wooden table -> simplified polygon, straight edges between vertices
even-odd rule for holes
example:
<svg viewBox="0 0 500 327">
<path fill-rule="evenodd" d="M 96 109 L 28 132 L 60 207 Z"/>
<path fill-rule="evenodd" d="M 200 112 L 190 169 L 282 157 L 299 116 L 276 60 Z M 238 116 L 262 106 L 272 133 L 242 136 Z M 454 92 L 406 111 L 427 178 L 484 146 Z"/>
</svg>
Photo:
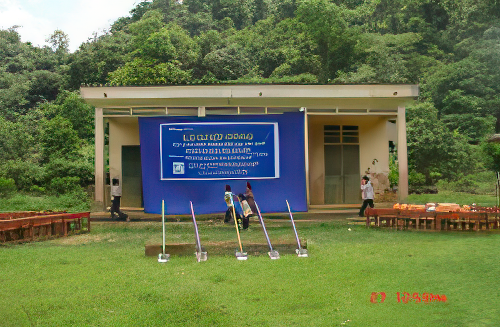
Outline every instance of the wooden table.
<svg viewBox="0 0 500 327">
<path fill-rule="evenodd" d="M 382 221 L 385 221 L 385 226 L 400 229 L 407 229 L 411 228 L 418 229 L 428 229 L 429 225 L 434 230 L 470 230 L 480 231 L 483 227 L 487 230 L 500 228 L 500 219 L 498 210 L 481 211 L 445 212 L 436 211 L 432 212 L 428 212 L 424 210 L 411 210 L 391 209 L 381 208 L 383 209 L 367 208 L 365 212 L 367 228 L 371 226 L 371 218 L 374 219 L 375 226 L 380 227 Z"/>
</svg>

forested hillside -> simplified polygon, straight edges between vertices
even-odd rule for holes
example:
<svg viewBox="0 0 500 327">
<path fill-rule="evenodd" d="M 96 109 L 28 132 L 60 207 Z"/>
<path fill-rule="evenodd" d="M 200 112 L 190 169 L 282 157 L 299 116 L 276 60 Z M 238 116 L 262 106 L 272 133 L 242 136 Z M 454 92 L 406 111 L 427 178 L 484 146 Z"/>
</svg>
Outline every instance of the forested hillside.
<svg viewBox="0 0 500 327">
<path fill-rule="evenodd" d="M 17 191 L 40 194 L 78 192 L 93 183 L 93 109 L 82 101 L 77 92 L 81 84 L 101 85 L 149 85 L 247 83 L 311 84 L 413 83 L 421 85 L 421 97 L 415 105 L 407 110 L 407 121 L 410 180 L 412 187 L 437 184 L 441 188 L 478 192 L 478 180 L 491 178 L 491 171 L 500 169 L 500 148 L 484 141 L 485 137 L 500 130 L 500 0 L 282 0 L 185 0 L 181 3 L 171 0 L 155 0 L 140 3 L 125 17 L 119 18 L 105 34 L 93 36 L 74 53 L 68 53 L 68 39 L 63 31 L 55 31 L 44 48 L 21 42 L 15 27 L 0 31 L 0 181 L 0 196 Z"/>
</svg>

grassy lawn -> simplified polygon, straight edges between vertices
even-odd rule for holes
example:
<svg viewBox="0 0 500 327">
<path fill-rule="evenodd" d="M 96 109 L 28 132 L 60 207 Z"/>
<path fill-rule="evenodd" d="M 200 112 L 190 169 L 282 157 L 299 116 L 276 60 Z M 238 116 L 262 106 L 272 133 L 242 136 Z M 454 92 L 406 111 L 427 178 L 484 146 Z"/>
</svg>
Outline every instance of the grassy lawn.
<svg viewBox="0 0 500 327">
<path fill-rule="evenodd" d="M 62 194 L 57 196 L 53 195 L 34 196 L 32 195 L 19 193 L 9 198 L 0 198 L 0 211 L 3 212 L 26 211 L 43 211 L 47 210 L 73 212 L 81 212 L 90 211 L 90 200 L 85 193 L 79 192 L 81 193 L 72 193 Z"/>
<path fill-rule="evenodd" d="M 457 192 L 447 191 L 441 191 L 437 194 L 410 194 L 407 199 L 407 203 L 415 204 L 436 203 L 456 203 L 462 205 L 471 205 L 473 202 L 480 206 L 496 206 L 496 199 L 495 195 L 479 194 L 474 194 Z"/>
<path fill-rule="evenodd" d="M 397 326 L 500 326 L 500 289 L 497 284 L 500 273 L 499 252 L 500 232 L 420 232 L 367 229 L 361 225 L 351 225 L 344 221 L 304 222 L 298 221 L 299 236 L 308 240 L 309 259 L 284 254 L 279 260 L 271 260 L 266 256 L 250 256 L 247 261 L 237 261 L 232 253 L 222 256 L 209 256 L 209 261 L 197 263 L 194 256 L 172 257 L 169 263 L 161 264 L 153 257 L 144 257 L 144 244 L 161 242 L 161 222 L 119 223 L 95 223 L 91 233 L 37 243 L 0 246 L 0 325 L 5 326 Z M 211 241 L 236 240 L 234 227 L 214 221 L 201 223 L 199 227 L 202 243 Z M 397 303 L 397 292 L 420 293 L 446 294 L 447 302 L 415 303 Z M 167 224 L 167 242 L 193 242 L 193 229 L 191 223 Z M 272 241 L 295 239 L 287 221 L 266 221 Z M 241 232 L 243 243 L 253 241 L 266 242 L 258 223 L 253 223 L 248 231 Z M 370 303 L 371 292 L 386 292 L 384 303 Z"/>
</svg>

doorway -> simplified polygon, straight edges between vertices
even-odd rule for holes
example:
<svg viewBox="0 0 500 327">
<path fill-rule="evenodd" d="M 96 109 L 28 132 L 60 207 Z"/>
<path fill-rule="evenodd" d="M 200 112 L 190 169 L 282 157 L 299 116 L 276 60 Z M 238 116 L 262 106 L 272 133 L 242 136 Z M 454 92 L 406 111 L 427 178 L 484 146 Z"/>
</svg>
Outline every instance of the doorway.
<svg viewBox="0 0 500 327">
<path fill-rule="evenodd" d="M 143 200 L 141 162 L 140 146 L 122 146 L 122 194 L 121 205 L 125 207 L 142 208 L 143 206 Z"/>
<path fill-rule="evenodd" d="M 324 125 L 324 158 L 325 169 L 324 204 L 354 204 L 359 203 L 361 199 L 360 192 L 360 178 L 359 131 L 359 127 L 351 125 Z"/>
</svg>

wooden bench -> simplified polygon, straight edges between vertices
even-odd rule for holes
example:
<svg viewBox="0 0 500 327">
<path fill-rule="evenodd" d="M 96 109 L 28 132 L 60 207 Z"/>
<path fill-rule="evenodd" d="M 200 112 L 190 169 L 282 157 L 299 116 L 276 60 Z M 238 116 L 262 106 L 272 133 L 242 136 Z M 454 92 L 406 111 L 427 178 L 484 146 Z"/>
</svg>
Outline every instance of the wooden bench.
<svg viewBox="0 0 500 327">
<path fill-rule="evenodd" d="M 61 236 L 67 236 L 69 232 L 78 232 L 83 230 L 84 224 L 88 232 L 90 232 L 90 212 L 84 212 L 82 213 L 74 213 L 70 214 L 66 213 L 46 214 L 32 216 L 14 219 L 0 220 L 0 242 L 19 241 L 27 241 L 42 237 Z"/>
<path fill-rule="evenodd" d="M 371 218 L 373 217 L 375 226 L 380 227 L 381 221 L 385 221 L 386 227 L 392 227 L 396 226 L 396 220 L 400 210 L 388 208 L 375 209 L 373 208 L 368 208 L 365 210 L 366 222 L 367 227 L 370 227 L 371 222 Z"/>
<path fill-rule="evenodd" d="M 437 230 L 475 230 L 473 231 L 496 229 L 500 228 L 500 215 L 496 208 L 483 211 L 438 211 L 428 212 L 422 209 L 411 210 L 403 209 L 383 209 L 368 208 L 365 210 L 366 220 L 366 226 L 370 228 L 373 217 L 374 225 L 380 227 L 385 220 L 385 226 L 400 229 L 427 229 L 429 228 Z"/>
</svg>

